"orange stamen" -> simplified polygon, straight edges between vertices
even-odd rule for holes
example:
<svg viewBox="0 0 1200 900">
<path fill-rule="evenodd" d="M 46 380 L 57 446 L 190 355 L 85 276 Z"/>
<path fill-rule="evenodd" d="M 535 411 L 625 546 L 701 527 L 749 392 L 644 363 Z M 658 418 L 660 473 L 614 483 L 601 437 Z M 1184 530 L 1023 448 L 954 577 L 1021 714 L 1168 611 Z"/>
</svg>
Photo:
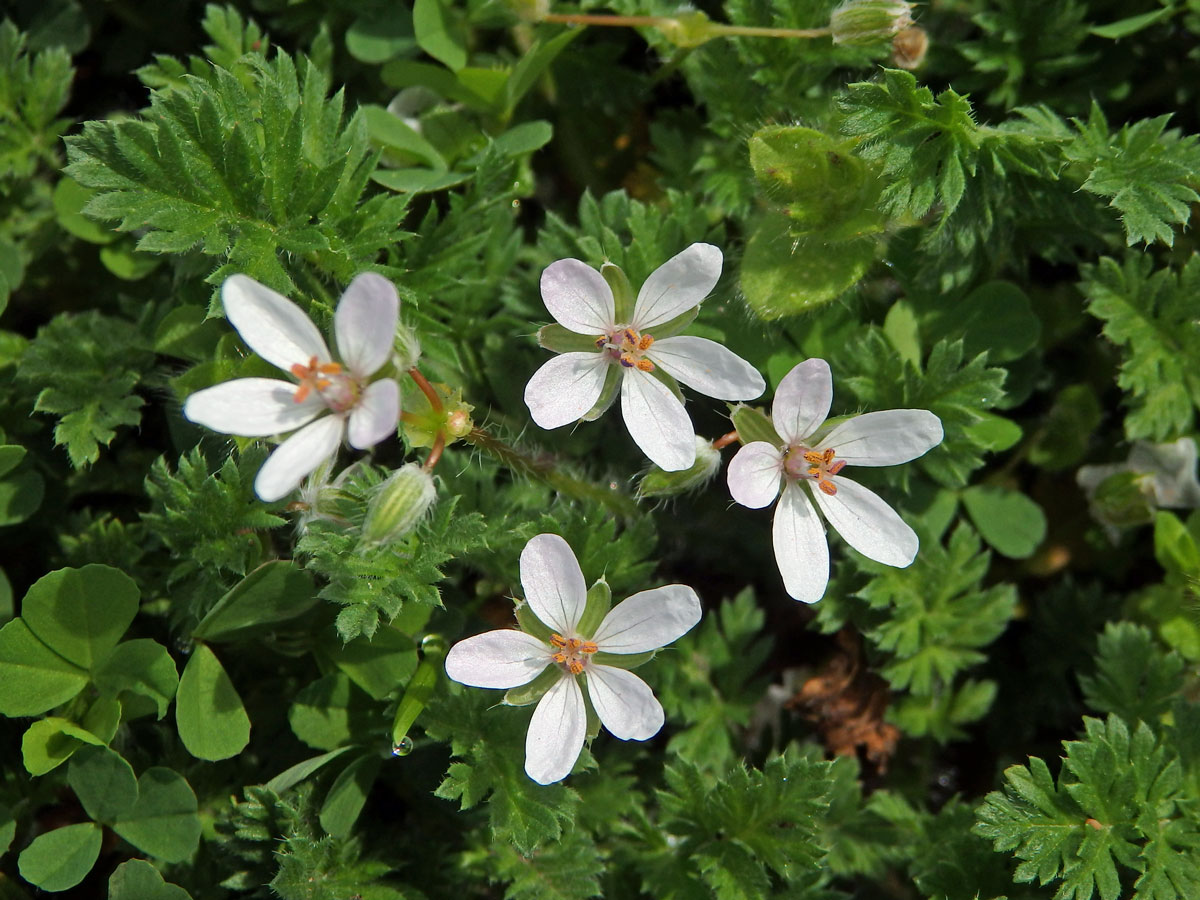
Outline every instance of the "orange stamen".
<svg viewBox="0 0 1200 900">
<path fill-rule="evenodd" d="M 655 366 L 650 360 L 642 358 L 636 361 L 636 368 L 644 372 L 650 372 L 654 370 Z"/>
</svg>

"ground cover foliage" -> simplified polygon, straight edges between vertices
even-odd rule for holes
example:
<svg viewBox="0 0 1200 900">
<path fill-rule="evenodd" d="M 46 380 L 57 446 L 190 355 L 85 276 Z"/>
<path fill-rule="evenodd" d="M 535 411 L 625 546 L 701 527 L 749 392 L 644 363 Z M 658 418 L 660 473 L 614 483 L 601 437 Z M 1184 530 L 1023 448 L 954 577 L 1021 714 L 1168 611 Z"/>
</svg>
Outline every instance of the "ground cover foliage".
<svg viewBox="0 0 1200 900">
<path fill-rule="evenodd" d="M 1191 220 L 1200 199 L 1200 9 L 1193 1 L 972 0 L 921 5 L 899 35 L 737 36 L 720 25 L 825 30 L 836 5 L 828 0 L 730 0 L 684 10 L 665 0 L 574 4 L 243 0 L 233 3 L 9 3 L 0 40 L 0 856 L 4 897 L 229 898 L 911 898 L 915 900 L 1169 900 L 1200 897 L 1200 497 L 1194 443 L 1200 399 L 1200 258 Z M 907 569 L 873 563 L 833 537 L 830 586 L 811 607 L 786 596 L 772 555 L 770 513 L 732 504 L 722 470 L 709 480 L 651 469 L 615 416 L 547 432 L 533 424 L 521 393 L 542 363 L 540 272 L 562 257 L 621 266 L 633 287 L 694 241 L 723 249 L 724 273 L 690 330 L 728 345 L 767 378 L 760 411 L 795 364 L 819 356 L 834 372 L 834 416 L 908 407 L 937 414 L 946 438 L 916 463 L 859 472 L 918 532 L 922 548 Z M 521 548 L 548 531 L 566 538 L 589 584 L 603 577 L 615 599 L 671 582 L 697 589 L 702 622 L 639 670 L 662 703 L 666 727 L 645 743 L 598 735 L 565 781 L 543 787 L 522 769 L 530 710 L 448 680 L 441 662 L 454 641 L 512 623 Z M 206 432 L 180 415 L 188 394 L 233 377 L 268 374 L 221 315 L 220 285 L 240 272 L 296 301 L 327 333 L 339 295 L 364 270 L 394 282 L 425 387 L 404 375 L 400 438 L 351 454 L 293 496 L 265 504 L 253 492 L 267 443 Z M 379 502 L 393 470 L 427 459 L 442 435 L 433 509 L 397 534 L 379 528 Z M 705 440 L 764 421 L 754 412 L 692 394 L 687 408 Z M 562 21 L 577 14 L 648 17 L 613 28 Z"/>
</svg>

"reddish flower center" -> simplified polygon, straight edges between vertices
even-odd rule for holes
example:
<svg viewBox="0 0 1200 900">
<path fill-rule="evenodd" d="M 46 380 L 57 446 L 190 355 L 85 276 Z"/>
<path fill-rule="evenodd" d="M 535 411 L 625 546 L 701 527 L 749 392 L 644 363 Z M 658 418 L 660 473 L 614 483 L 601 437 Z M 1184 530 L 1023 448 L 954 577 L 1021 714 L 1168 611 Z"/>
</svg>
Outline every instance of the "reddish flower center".
<svg viewBox="0 0 1200 900">
<path fill-rule="evenodd" d="M 819 489 L 829 495 L 837 494 L 837 488 L 831 479 L 846 466 L 845 460 L 837 460 L 834 448 L 828 448 L 822 451 L 811 450 L 801 445 L 791 445 L 784 451 L 784 470 L 787 476 L 793 480 L 804 478 L 815 480 Z"/>
<path fill-rule="evenodd" d="M 612 333 L 598 337 L 595 342 L 598 349 L 605 351 L 625 368 L 636 368 L 644 372 L 650 372 L 656 369 L 652 361 L 644 357 L 644 353 L 651 347 L 655 339 L 649 334 L 641 334 L 630 327 L 618 327 Z"/>
<path fill-rule="evenodd" d="M 598 647 L 594 642 L 575 638 L 565 638 L 555 632 L 549 640 L 556 650 L 551 657 L 553 661 L 563 667 L 573 675 L 578 675 L 583 672 L 590 656 L 598 652 Z"/>
<path fill-rule="evenodd" d="M 361 393 L 361 385 L 344 371 L 340 364 L 331 362 L 319 363 L 317 356 L 312 356 L 307 365 L 297 363 L 292 365 L 290 371 L 299 380 L 293 402 L 302 403 L 315 391 L 330 409 L 336 412 L 344 412 L 356 404 Z"/>
</svg>

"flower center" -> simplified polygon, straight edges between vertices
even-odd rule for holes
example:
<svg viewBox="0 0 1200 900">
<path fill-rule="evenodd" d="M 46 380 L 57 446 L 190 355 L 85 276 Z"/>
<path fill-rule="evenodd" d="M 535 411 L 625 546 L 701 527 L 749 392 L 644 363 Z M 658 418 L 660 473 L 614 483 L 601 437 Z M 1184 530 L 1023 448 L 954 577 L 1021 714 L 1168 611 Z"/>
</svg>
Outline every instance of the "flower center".
<svg viewBox="0 0 1200 900">
<path fill-rule="evenodd" d="M 555 650 L 551 657 L 553 661 L 563 667 L 573 675 L 578 675 L 583 672 L 590 656 L 598 651 L 597 643 L 577 638 L 565 638 L 555 632 L 549 639 Z"/>
<path fill-rule="evenodd" d="M 361 385 L 346 373 L 340 364 L 331 362 L 318 364 L 318 357 L 312 356 L 307 365 L 297 363 L 292 365 L 290 371 L 299 381 L 294 397 L 294 402 L 303 403 L 314 390 L 320 395 L 326 406 L 335 412 L 344 412 L 356 404 L 361 393 Z"/>
<path fill-rule="evenodd" d="M 612 333 L 598 337 L 595 342 L 597 347 L 606 352 L 625 368 L 636 368 L 644 372 L 653 371 L 655 367 L 652 361 L 644 357 L 644 353 L 650 348 L 655 339 L 649 334 L 641 334 L 632 328 L 618 326 Z"/>
<path fill-rule="evenodd" d="M 801 445 L 793 445 L 788 447 L 784 454 L 784 470 L 787 476 L 793 480 L 804 478 L 815 480 L 820 490 L 829 495 L 837 494 L 837 488 L 831 479 L 846 466 L 845 460 L 836 460 L 834 448 L 828 448 L 822 451 L 811 450 Z"/>
</svg>

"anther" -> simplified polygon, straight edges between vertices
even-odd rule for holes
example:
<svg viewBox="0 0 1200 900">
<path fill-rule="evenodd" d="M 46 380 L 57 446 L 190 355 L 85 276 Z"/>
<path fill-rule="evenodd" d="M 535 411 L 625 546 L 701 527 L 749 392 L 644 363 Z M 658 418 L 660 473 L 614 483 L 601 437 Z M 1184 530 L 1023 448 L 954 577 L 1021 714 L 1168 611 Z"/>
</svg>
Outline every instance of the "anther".
<svg viewBox="0 0 1200 900">
<path fill-rule="evenodd" d="M 637 345 L 639 351 L 645 351 L 653 344 L 655 339 L 651 335 L 647 334 L 641 337 Z"/>
<path fill-rule="evenodd" d="M 837 488 L 832 481 L 824 479 L 818 479 L 818 486 L 821 491 L 831 496 L 837 494 Z"/>
<path fill-rule="evenodd" d="M 636 368 L 644 372 L 650 372 L 654 370 L 655 366 L 650 360 L 642 358 L 636 361 Z"/>
</svg>

